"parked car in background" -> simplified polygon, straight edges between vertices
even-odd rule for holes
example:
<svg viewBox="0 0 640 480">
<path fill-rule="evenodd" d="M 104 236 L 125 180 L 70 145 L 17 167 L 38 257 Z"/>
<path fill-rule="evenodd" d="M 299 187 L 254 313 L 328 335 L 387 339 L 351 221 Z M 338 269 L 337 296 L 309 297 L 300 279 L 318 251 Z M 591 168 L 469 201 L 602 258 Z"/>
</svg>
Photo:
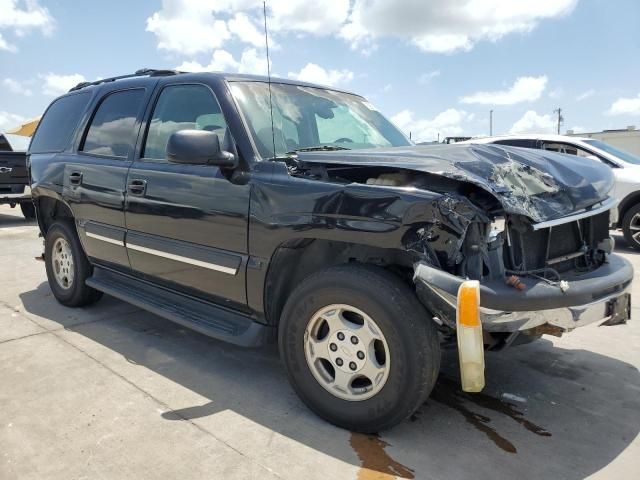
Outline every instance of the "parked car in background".
<svg viewBox="0 0 640 480">
<path fill-rule="evenodd" d="M 463 143 L 494 144 L 539 149 L 578 156 L 590 160 L 600 161 L 613 169 L 615 180 L 612 195 L 619 201 L 617 221 L 612 225 L 622 230 L 628 245 L 640 250 L 640 157 L 615 147 L 598 139 L 546 134 L 532 134 L 530 135 L 513 135 L 478 138 L 469 140 Z"/>
<path fill-rule="evenodd" d="M 25 218 L 30 219 L 35 217 L 35 210 L 31 198 L 31 190 L 29 184 L 29 176 L 26 164 L 26 152 L 15 152 L 4 135 L 0 134 L 0 204 L 9 204 L 12 208 L 19 205 Z"/>
<path fill-rule="evenodd" d="M 441 341 L 459 344 L 463 390 L 478 391 L 484 387 L 484 351 L 536 340 L 546 333 L 559 335 L 592 322 L 623 323 L 630 317 L 631 263 L 613 252 L 609 229 L 613 175 L 606 166 L 557 154 L 497 145 L 453 145 L 415 146 L 365 99 L 356 94 L 297 81 L 236 74 L 144 70 L 131 75 L 81 84 L 48 106 L 29 148 L 32 186 L 40 231 L 45 238 L 45 265 L 50 287 L 57 301 L 72 308 L 89 304 L 107 293 L 213 337 L 249 347 L 276 340 L 291 383 L 302 400 L 318 415 L 350 431 L 373 432 L 389 428 L 411 415 L 428 397 L 439 373 Z"/>
</svg>

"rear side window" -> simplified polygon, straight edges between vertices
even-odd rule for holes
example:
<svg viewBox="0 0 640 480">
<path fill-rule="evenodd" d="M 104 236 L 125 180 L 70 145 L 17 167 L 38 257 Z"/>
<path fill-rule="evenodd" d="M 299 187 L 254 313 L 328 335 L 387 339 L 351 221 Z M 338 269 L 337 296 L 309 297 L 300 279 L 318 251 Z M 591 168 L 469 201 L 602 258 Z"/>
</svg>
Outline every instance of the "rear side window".
<svg viewBox="0 0 640 480">
<path fill-rule="evenodd" d="M 144 89 L 135 89 L 112 93 L 106 96 L 99 105 L 94 115 L 88 130 L 81 150 L 87 153 L 117 157 L 127 157 L 134 145 L 137 133 L 134 129 L 136 121 L 145 93 Z"/>
<path fill-rule="evenodd" d="M 41 153 L 58 152 L 62 151 L 66 148 L 77 125 L 91 98 L 91 94 L 87 93 L 74 94 L 62 97 L 54 101 L 47 110 L 38 127 L 29 149 L 30 153 Z"/>
<path fill-rule="evenodd" d="M 537 148 L 536 140 L 526 139 L 508 139 L 506 140 L 501 140 L 494 142 L 497 144 L 517 147 L 528 148 Z"/>
</svg>

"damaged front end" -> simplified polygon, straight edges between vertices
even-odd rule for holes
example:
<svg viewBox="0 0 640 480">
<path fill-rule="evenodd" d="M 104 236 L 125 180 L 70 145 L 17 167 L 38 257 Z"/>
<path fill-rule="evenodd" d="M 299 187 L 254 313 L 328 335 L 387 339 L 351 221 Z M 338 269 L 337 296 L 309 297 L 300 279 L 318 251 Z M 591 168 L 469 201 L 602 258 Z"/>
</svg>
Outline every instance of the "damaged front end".
<svg viewBox="0 0 640 480">
<path fill-rule="evenodd" d="M 496 348 L 513 343 L 522 334 L 532 339 L 544 333 L 558 335 L 577 327 L 598 321 L 614 324 L 626 321 L 630 313 L 629 289 L 633 273 L 630 263 L 613 253 L 613 241 L 609 235 L 610 215 L 617 205 L 608 195 L 612 182 L 611 174 L 606 166 L 586 163 L 574 164 L 575 157 L 490 146 L 471 145 L 301 154 L 294 167 L 294 173 L 333 182 L 353 182 L 379 188 L 438 193 L 430 201 L 418 201 L 404 212 L 402 222 L 410 226 L 403 235 L 402 247 L 414 257 L 414 280 L 419 298 L 442 326 L 453 331 L 456 326 L 456 303 L 459 286 L 466 280 L 478 280 L 480 284 L 480 313 L 487 346 Z"/>
</svg>

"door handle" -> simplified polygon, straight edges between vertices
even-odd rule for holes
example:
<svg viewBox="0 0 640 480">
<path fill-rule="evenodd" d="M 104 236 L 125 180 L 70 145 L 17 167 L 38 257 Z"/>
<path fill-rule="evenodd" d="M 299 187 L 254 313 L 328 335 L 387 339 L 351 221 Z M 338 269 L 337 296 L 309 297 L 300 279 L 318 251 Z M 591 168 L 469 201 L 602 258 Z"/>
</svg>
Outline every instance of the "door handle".
<svg viewBox="0 0 640 480">
<path fill-rule="evenodd" d="M 72 172 L 69 176 L 69 180 L 72 185 L 80 185 L 82 182 L 83 174 L 80 172 Z"/>
<path fill-rule="evenodd" d="M 140 195 L 140 196 L 144 195 L 146 191 L 147 181 L 145 180 L 133 180 L 128 184 L 128 188 L 129 192 L 133 195 Z"/>
</svg>

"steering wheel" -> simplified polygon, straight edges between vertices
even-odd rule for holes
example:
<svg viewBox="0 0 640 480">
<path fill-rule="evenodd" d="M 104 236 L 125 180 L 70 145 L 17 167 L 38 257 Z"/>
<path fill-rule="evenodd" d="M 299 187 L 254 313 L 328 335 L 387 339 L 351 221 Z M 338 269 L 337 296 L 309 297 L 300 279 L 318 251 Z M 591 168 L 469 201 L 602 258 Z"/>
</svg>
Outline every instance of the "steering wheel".
<svg viewBox="0 0 640 480">
<path fill-rule="evenodd" d="M 345 137 L 341 137 L 333 142 L 334 143 L 353 143 L 353 140 L 349 138 Z"/>
</svg>

